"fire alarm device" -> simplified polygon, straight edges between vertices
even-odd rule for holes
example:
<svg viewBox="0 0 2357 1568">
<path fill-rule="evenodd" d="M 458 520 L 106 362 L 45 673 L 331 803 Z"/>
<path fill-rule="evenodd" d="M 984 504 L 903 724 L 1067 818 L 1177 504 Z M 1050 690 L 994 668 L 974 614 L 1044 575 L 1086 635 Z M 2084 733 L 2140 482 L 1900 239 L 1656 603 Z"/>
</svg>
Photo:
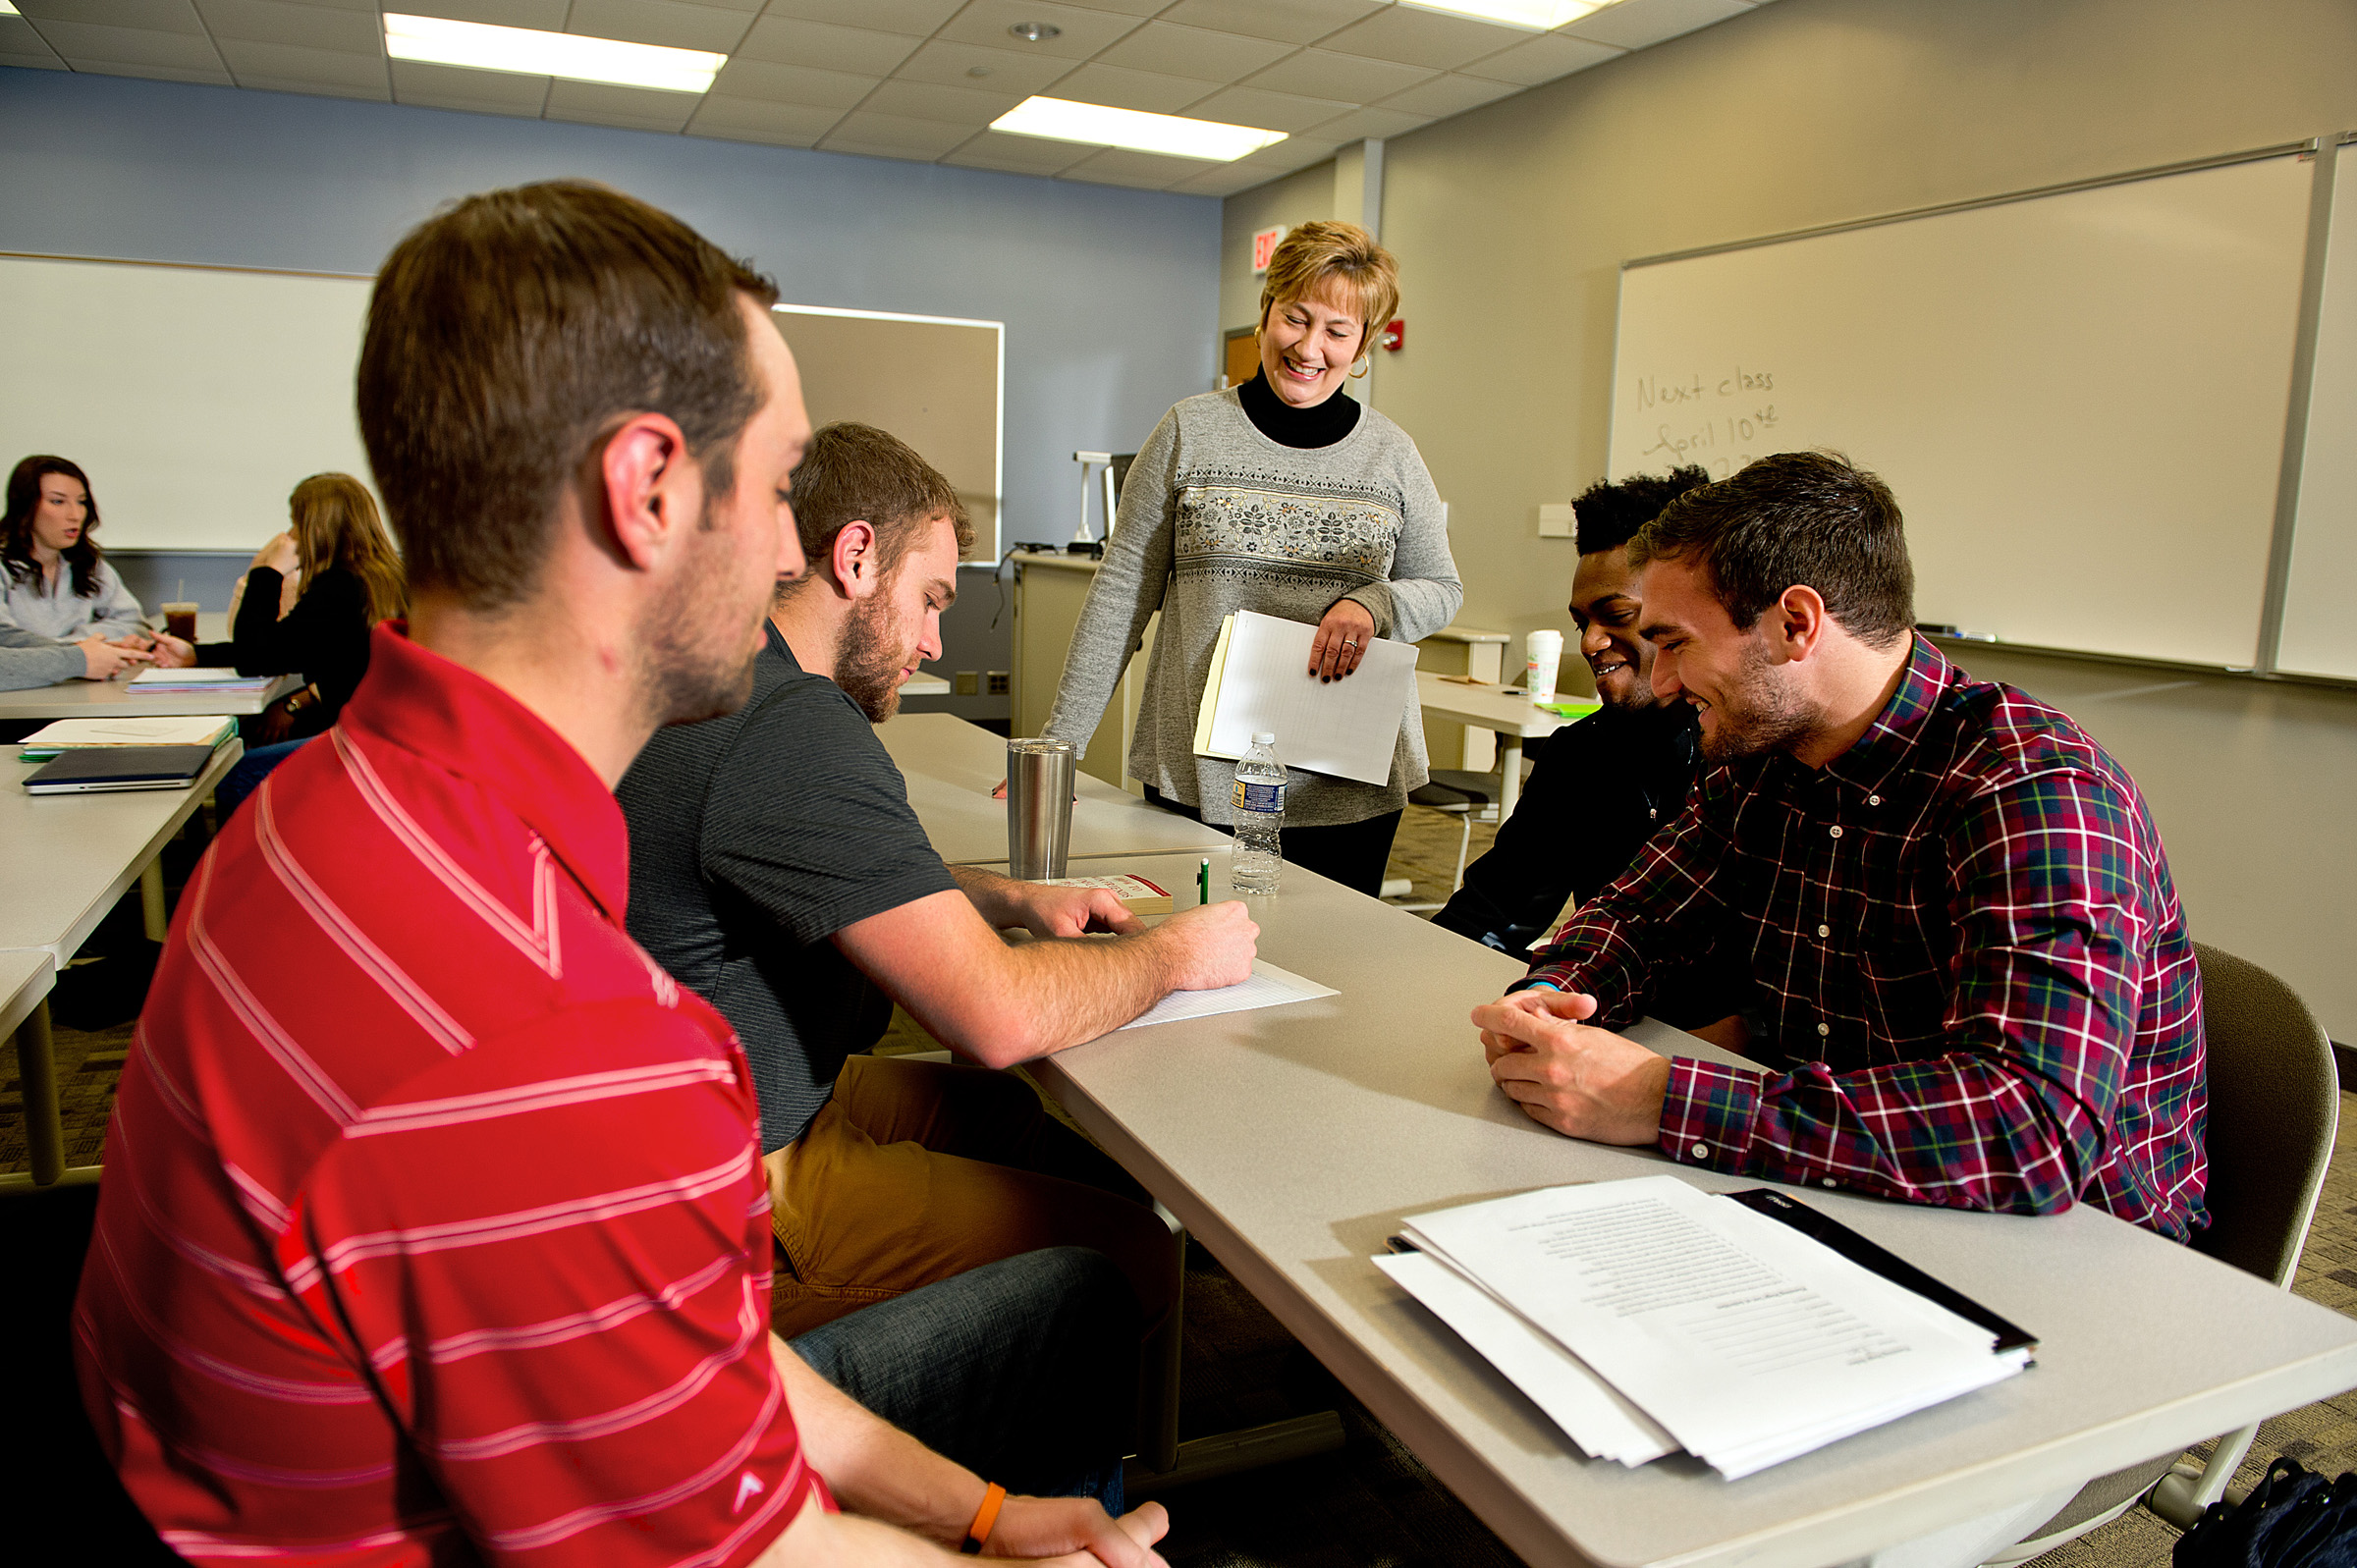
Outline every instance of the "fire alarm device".
<svg viewBox="0 0 2357 1568">
<path fill-rule="evenodd" d="M 1275 250 L 1288 231 L 1285 227 L 1279 226 L 1256 232 L 1252 238 L 1252 271 L 1255 276 L 1266 274 Z"/>
<path fill-rule="evenodd" d="M 1386 324 L 1379 338 L 1380 346 L 1387 351 L 1397 351 L 1402 348 L 1404 340 L 1404 318 L 1395 318 Z"/>
</svg>

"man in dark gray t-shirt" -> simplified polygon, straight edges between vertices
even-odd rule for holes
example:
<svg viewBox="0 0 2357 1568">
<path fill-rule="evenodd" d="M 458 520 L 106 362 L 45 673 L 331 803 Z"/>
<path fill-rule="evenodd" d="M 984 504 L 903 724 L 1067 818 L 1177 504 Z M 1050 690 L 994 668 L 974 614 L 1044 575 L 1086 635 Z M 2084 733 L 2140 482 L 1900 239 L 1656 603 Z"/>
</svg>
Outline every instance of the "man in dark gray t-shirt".
<svg viewBox="0 0 2357 1568">
<path fill-rule="evenodd" d="M 1178 1278 L 1168 1231 L 1120 1169 L 1046 1114 L 1026 1083 L 993 1070 L 1106 1034 L 1173 991 L 1231 985 L 1247 976 L 1257 932 L 1239 902 L 1181 911 L 1148 932 L 1105 891 L 1044 887 L 940 861 L 907 803 L 903 780 L 872 728 L 897 709 L 899 685 L 939 651 L 939 616 L 956 594 L 956 567 L 971 538 L 953 491 L 918 456 L 880 430 L 837 424 L 818 431 L 795 479 L 794 505 L 811 570 L 779 594 L 747 707 L 729 718 L 658 732 L 618 787 L 631 837 L 630 931 L 674 976 L 712 1001 L 737 1028 L 754 1074 L 778 1238 L 786 1260 L 773 1298 L 773 1325 L 789 1337 L 851 1310 L 1015 1253 L 1059 1245 L 1094 1246 L 1124 1269 L 1151 1329 L 1170 1309 Z M 893 1000 L 979 1068 L 858 1055 L 881 1032 Z M 1010 945 L 997 932 L 1009 926 L 1047 940 Z M 1061 941 L 1095 929 L 1111 940 Z"/>
</svg>

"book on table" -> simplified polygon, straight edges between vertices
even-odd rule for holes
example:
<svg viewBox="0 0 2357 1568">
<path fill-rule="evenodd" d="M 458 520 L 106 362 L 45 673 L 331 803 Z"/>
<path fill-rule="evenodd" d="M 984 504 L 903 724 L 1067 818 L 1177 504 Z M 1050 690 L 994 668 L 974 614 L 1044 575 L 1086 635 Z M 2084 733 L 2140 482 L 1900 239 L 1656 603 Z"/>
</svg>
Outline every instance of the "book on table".
<svg viewBox="0 0 2357 1568">
<path fill-rule="evenodd" d="M 1170 892 L 1146 878 L 1131 874 L 1114 874 L 1105 876 L 1041 879 L 1037 885 L 1104 890 L 1111 892 L 1132 913 L 1140 916 L 1172 913 L 1175 900 Z"/>
<path fill-rule="evenodd" d="M 2036 1346 L 2032 1336 L 1793 1199 L 1769 1191 L 1712 1196 L 1672 1175 L 1544 1189 L 1408 1217 L 1401 1234 L 1408 1251 L 1372 1260 L 1519 1387 L 1587 1455 L 1634 1466 L 1683 1449 L 1732 1480 L 2019 1374 Z"/>
<path fill-rule="evenodd" d="M 66 751 L 105 747 L 173 745 L 217 745 L 235 732 L 235 720 L 227 716 L 180 716 L 92 718 L 55 721 L 20 740 L 20 760 L 45 760 Z"/>
<path fill-rule="evenodd" d="M 134 676 L 128 684 L 148 693 L 195 692 L 237 694 L 265 690 L 278 677 L 270 676 L 247 676 L 231 667 L 193 667 L 171 669 L 147 669 Z"/>
</svg>

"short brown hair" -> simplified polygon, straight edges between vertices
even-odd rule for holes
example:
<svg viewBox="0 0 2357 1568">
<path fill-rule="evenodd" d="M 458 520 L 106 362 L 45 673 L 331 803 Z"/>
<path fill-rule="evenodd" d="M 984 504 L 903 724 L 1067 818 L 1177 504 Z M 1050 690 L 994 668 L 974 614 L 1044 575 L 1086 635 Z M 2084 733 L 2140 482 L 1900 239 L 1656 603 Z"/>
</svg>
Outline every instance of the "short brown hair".
<svg viewBox="0 0 2357 1568">
<path fill-rule="evenodd" d="M 1365 330 L 1362 347 L 1371 347 L 1375 337 L 1397 312 L 1398 297 L 1398 268 L 1394 257 L 1364 228 L 1343 221 L 1312 221 L 1289 231 L 1271 256 L 1260 300 L 1259 321 L 1266 322 L 1270 306 L 1323 295 L 1330 282 L 1339 281 Z"/>
<path fill-rule="evenodd" d="M 1906 634 L 1913 622 L 1913 575 L 1899 509 L 1888 485 L 1835 452 L 1778 454 L 1757 460 L 1727 479 L 1685 492 L 1636 534 L 1628 546 L 1632 569 L 1653 561 L 1700 561 L 1735 627 L 1746 630 L 1790 587 L 1803 584 L 1818 592 L 1831 616 L 1852 635 L 1879 650 Z"/>
<path fill-rule="evenodd" d="M 450 206 L 409 234 L 389 255 L 371 297 L 358 372 L 358 413 L 365 445 L 413 586 L 452 593 L 473 611 L 492 611 L 523 599 L 537 582 L 559 498 L 612 427 L 637 412 L 661 412 L 679 423 L 711 496 L 732 490 L 735 443 L 763 401 L 737 297 L 774 303 L 776 288 L 668 214 L 616 190 L 586 182 L 554 182 L 478 194 Z"/>
<path fill-rule="evenodd" d="M 971 549 L 974 536 L 966 511 L 947 479 L 910 447 L 883 429 L 861 423 L 839 420 L 816 429 L 792 478 L 793 505 L 802 549 L 813 569 L 780 590 L 783 595 L 813 579 L 843 527 L 855 520 L 865 520 L 876 530 L 878 573 L 889 579 L 928 522 L 947 516 L 954 527 L 960 559 Z"/>
</svg>

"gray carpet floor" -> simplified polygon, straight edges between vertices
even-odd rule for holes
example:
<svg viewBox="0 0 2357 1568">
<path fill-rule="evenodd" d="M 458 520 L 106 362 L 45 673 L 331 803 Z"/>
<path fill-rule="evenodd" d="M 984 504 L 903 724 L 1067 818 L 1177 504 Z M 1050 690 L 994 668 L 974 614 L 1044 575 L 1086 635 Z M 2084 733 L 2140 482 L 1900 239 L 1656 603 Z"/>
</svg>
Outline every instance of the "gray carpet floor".
<svg viewBox="0 0 2357 1568">
<path fill-rule="evenodd" d="M 1191 1247 L 1186 1281 L 1183 1436 L 1208 1435 L 1326 1409 L 1341 1413 L 1347 1438 L 1342 1451 L 1293 1464 L 1182 1488 L 1167 1496 L 1175 1526 L 1162 1550 L 1176 1568 L 1420 1568 L 1424 1565 L 1511 1565 L 1515 1557 L 1208 1255 Z M 2294 1287 L 2299 1294 L 2338 1311 L 2357 1314 L 2357 1096 L 2343 1095 L 2342 1134 Z M 70 1163 L 97 1162 L 131 1025 L 55 1031 Z M 2254 1482 L 2279 1453 L 2330 1476 L 2357 1468 L 2357 1392 L 2296 1410 L 2266 1424 L 2241 1475 Z M 2170 1526 L 2140 1509 L 2038 1560 L 2040 1568 L 2160 1568 L 2177 1538 Z M 1455 871 L 1461 827 L 1457 818 L 1410 807 L 1395 848 L 1390 872 L 1414 884 L 1406 901 L 1445 901 Z M 26 1169 L 21 1092 L 12 1055 L 0 1086 L 0 1170 Z M 935 1049 L 903 1015 L 880 1051 Z M 1470 853 L 1485 849 L 1495 828 L 1476 823 Z"/>
</svg>

